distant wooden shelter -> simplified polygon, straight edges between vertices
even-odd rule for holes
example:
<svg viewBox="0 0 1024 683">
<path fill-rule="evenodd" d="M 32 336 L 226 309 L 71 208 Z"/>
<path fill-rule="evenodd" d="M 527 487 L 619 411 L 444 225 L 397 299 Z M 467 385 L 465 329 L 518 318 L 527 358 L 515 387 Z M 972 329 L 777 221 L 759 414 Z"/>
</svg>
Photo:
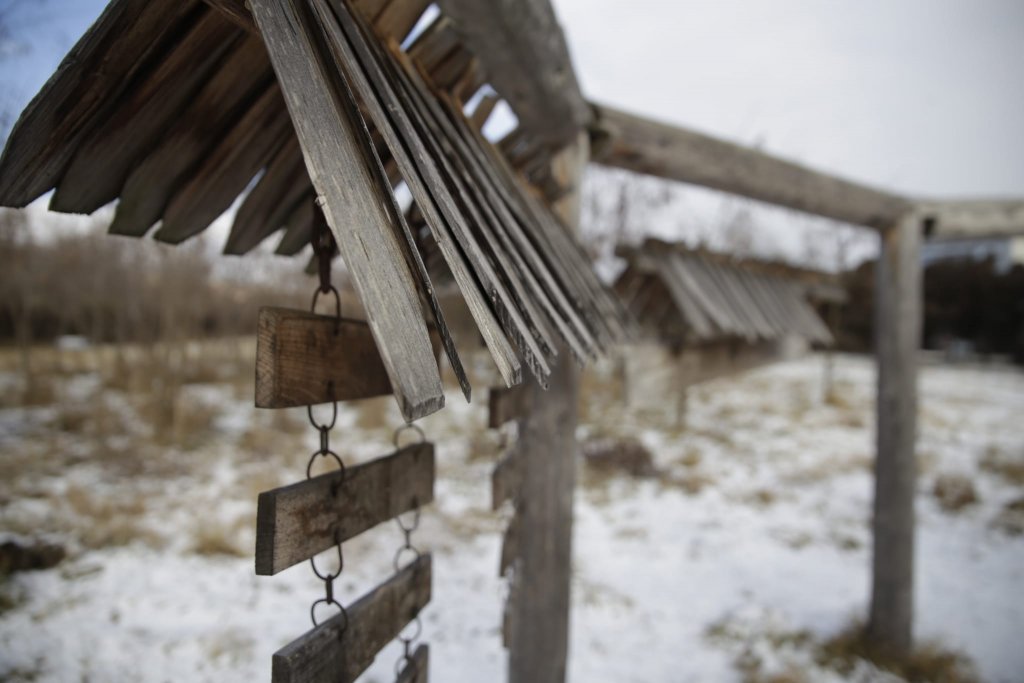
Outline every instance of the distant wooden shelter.
<svg viewBox="0 0 1024 683">
<path fill-rule="evenodd" d="M 435 241 L 507 386 L 520 382 L 523 364 L 538 381 L 526 383 L 521 404 L 518 495 L 531 501 L 520 522 L 518 585 L 509 640 L 511 681 L 562 681 L 566 667 L 577 382 L 575 364 L 613 347 L 627 336 L 628 324 L 619 303 L 599 282 L 567 229 L 577 225 L 580 176 L 589 161 L 700 185 L 879 230 L 882 245 L 877 292 L 879 382 L 874 581 L 869 630 L 874 640 L 901 654 L 911 646 L 916 352 L 920 335 L 920 269 L 917 249 L 923 235 L 1024 231 L 1024 202 L 925 202 L 860 185 L 751 149 L 590 103 L 580 93 L 567 48 L 548 0 L 439 0 L 440 15 L 412 40 L 409 34 L 432 3 L 419 0 L 113 0 L 17 121 L 0 161 L 0 205 L 22 207 L 52 189 L 52 209 L 87 214 L 117 198 L 114 233 L 142 236 L 158 225 L 154 237 L 175 244 L 196 235 L 241 197 L 226 251 L 241 254 L 281 230 L 280 253 L 296 253 L 326 223 L 367 313 L 370 332 L 400 409 L 409 421 L 443 408 L 444 396 L 427 328 L 432 324 L 467 397 L 471 392 L 418 245 L 425 239 Z M 467 118 L 463 105 L 486 83 L 515 110 L 520 127 L 496 147 L 484 140 L 478 129 L 494 101 L 486 97 Z M 425 234 L 414 234 L 391 190 L 404 180 L 425 220 Z M 708 324 L 736 327 L 740 313 L 724 299 L 701 312 L 721 319 Z M 425 600 L 429 593 L 400 581 L 381 593 L 391 600 Z"/>
<path fill-rule="evenodd" d="M 649 239 L 637 248 L 620 248 L 618 254 L 627 261 L 613 288 L 637 322 L 638 331 L 623 352 L 624 393 L 629 406 L 643 412 L 670 413 L 680 419 L 688 386 L 800 355 L 814 345 L 827 348 L 834 340 L 814 306 L 842 301 L 845 294 L 833 275 L 773 262 L 744 259 Z"/>
</svg>

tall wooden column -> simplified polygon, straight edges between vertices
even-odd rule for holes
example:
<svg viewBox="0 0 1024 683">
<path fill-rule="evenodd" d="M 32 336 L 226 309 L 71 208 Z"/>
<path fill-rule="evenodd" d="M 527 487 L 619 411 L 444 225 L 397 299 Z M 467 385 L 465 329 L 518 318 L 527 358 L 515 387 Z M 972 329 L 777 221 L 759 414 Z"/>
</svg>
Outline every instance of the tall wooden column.
<svg viewBox="0 0 1024 683">
<path fill-rule="evenodd" d="M 909 654 L 912 644 L 915 515 L 914 510 L 916 470 L 915 451 L 917 407 L 917 356 L 920 345 L 922 306 L 922 274 L 919 251 L 922 225 L 920 216 L 911 212 L 894 227 L 882 233 L 875 292 L 876 350 L 878 369 L 877 404 L 877 445 L 873 531 L 872 593 L 867 635 L 872 644 L 882 652 L 898 658 Z"/>
<path fill-rule="evenodd" d="M 520 422 L 519 449 L 523 470 L 522 486 L 517 504 L 520 552 L 511 604 L 509 643 L 509 683 L 562 683 L 566 677 L 571 597 L 572 516 L 576 469 L 576 432 L 579 371 L 568 349 L 563 346 L 559 352 L 558 363 L 549 380 L 549 390 L 543 390 L 533 381 L 527 380 L 525 412 Z M 581 134 L 580 141 L 566 149 L 554 161 L 555 177 L 572 190 L 555 208 L 569 229 L 577 229 L 579 213 L 579 185 L 589 152 L 586 136 Z"/>
</svg>

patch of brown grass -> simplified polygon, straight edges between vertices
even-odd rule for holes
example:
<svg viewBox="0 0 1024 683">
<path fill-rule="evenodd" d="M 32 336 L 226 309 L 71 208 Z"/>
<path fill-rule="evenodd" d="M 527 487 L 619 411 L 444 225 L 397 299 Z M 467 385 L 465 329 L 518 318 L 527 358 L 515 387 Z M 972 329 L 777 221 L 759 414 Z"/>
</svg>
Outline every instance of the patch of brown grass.
<svg viewBox="0 0 1024 683">
<path fill-rule="evenodd" d="M 62 495 L 53 497 L 54 506 L 59 508 L 63 505 L 68 513 L 65 523 L 85 547 L 94 549 L 123 546 L 133 542 L 139 542 L 157 548 L 164 546 L 164 538 L 143 523 L 147 509 L 147 497 L 145 493 L 135 492 L 130 496 L 96 492 L 81 486 L 72 485 Z"/>
<path fill-rule="evenodd" d="M 1007 503 L 993 521 L 992 525 L 996 528 L 1010 535 L 1015 536 L 1024 535 L 1024 497 L 1020 497 Z"/>
<path fill-rule="evenodd" d="M 954 473 L 944 473 L 937 476 L 933 488 L 933 494 L 942 508 L 947 512 L 958 512 L 979 501 L 972 479 L 962 474 Z"/>
<path fill-rule="evenodd" d="M 986 450 L 979 462 L 980 468 L 984 471 L 1002 478 L 1008 483 L 1017 486 L 1024 487 L 1024 452 L 1016 457 L 991 444 Z"/>
<path fill-rule="evenodd" d="M 228 523 L 213 519 L 206 518 L 198 521 L 192 531 L 192 538 L 191 551 L 197 554 L 207 556 L 247 557 L 251 555 L 252 549 L 248 547 L 243 547 L 242 541 L 246 538 L 244 526 L 251 521 L 240 518 Z"/>
<path fill-rule="evenodd" d="M 926 642 L 918 645 L 907 659 L 898 659 L 888 655 L 868 640 L 863 624 L 857 622 L 819 646 L 815 657 L 818 664 L 832 669 L 843 675 L 850 675 L 859 660 L 865 660 L 912 683 L 976 683 L 979 679 L 973 664 L 965 655 L 945 648 L 936 642 Z"/>
</svg>

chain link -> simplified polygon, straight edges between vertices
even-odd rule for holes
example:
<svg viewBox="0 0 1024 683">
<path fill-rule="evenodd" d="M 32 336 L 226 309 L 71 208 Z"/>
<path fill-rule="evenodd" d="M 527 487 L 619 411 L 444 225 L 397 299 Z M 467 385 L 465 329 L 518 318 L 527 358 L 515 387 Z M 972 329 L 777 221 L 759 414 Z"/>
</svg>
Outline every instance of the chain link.
<svg viewBox="0 0 1024 683">
<path fill-rule="evenodd" d="M 396 552 L 393 562 L 393 567 L 396 573 L 403 567 L 403 555 L 412 555 L 405 567 L 420 559 L 422 553 L 412 544 L 412 535 L 419 527 L 421 511 L 419 500 L 413 496 L 412 503 L 412 520 L 407 524 L 401 515 L 396 516 L 395 520 L 403 536 L 403 544 Z M 396 662 L 395 667 L 395 673 L 398 677 L 407 667 L 413 667 L 414 672 L 417 664 L 412 655 L 412 644 L 420 637 L 422 630 L 422 623 L 418 615 L 409 623 L 415 625 L 415 632 L 408 636 L 404 636 L 405 628 L 399 635 L 399 640 L 403 646 L 403 651 Z M 400 448 L 400 436 L 407 430 L 412 430 L 418 435 L 419 439 L 416 443 L 421 444 L 426 441 L 426 435 L 418 425 L 408 423 L 397 428 L 393 435 L 393 444 L 396 449 Z"/>
</svg>

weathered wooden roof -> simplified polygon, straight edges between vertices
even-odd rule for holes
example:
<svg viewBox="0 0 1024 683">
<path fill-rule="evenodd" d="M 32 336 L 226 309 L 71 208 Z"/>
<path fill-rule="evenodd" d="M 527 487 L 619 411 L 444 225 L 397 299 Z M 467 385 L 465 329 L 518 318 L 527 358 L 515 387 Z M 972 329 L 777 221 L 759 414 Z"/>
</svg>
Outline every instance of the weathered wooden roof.
<svg viewBox="0 0 1024 683">
<path fill-rule="evenodd" d="M 278 254 L 296 254 L 310 241 L 317 202 L 324 212 L 360 297 L 404 414 L 411 419 L 442 407 L 443 397 L 422 314 L 426 307 L 468 398 L 470 390 L 417 245 L 425 238 L 436 242 L 505 381 L 519 383 L 523 361 L 543 385 L 564 346 L 581 361 L 601 353 L 625 333 L 623 310 L 593 273 L 585 255 L 553 213 L 548 202 L 566 191 L 549 177 L 553 143 L 524 126 L 497 148 L 478 131 L 495 98 L 484 98 L 470 121 L 462 107 L 487 81 L 479 60 L 464 46 L 451 18 L 441 13 L 405 50 L 399 48 L 431 3 L 423 0 L 251 0 L 248 10 L 237 0 L 113 0 L 17 121 L 0 162 L 0 205 L 24 206 L 53 188 L 52 210 L 87 214 L 117 199 L 111 233 L 141 237 L 152 231 L 155 239 L 176 244 L 200 233 L 241 197 L 224 252 L 242 255 L 279 231 Z M 423 234 L 413 234 L 391 191 L 404 180 L 427 224 Z"/>
<path fill-rule="evenodd" d="M 753 261 L 738 261 L 719 254 L 713 254 L 649 239 L 640 249 L 622 251 L 629 264 L 616 283 L 615 290 L 644 330 L 652 336 L 668 341 L 702 343 L 739 338 L 750 342 L 775 339 L 792 334 L 820 343 L 832 344 L 832 336 L 809 302 L 812 292 L 828 292 L 836 284 L 785 273 L 785 268 L 776 264 Z"/>
</svg>

